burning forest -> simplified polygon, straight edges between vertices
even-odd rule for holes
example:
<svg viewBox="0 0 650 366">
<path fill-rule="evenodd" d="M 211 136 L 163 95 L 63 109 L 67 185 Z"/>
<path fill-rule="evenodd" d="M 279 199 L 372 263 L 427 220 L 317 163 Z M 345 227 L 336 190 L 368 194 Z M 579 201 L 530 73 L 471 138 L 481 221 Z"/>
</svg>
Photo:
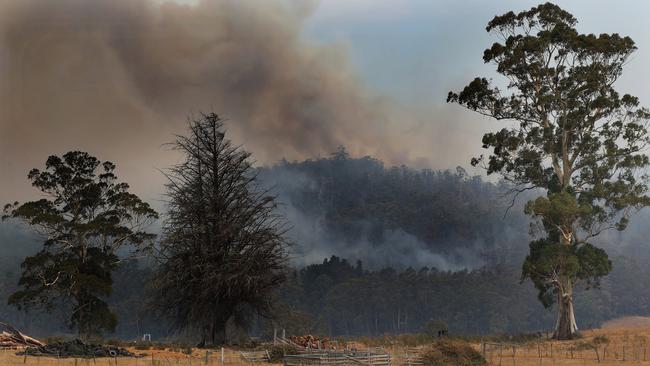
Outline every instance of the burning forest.
<svg viewBox="0 0 650 366">
<path fill-rule="evenodd" d="M 646 323 L 650 316 L 648 234 L 650 117 L 647 73 L 643 67 L 650 49 L 643 1 L 627 7 L 577 2 L 511 4 L 503 1 L 468 5 L 456 2 L 232 0 L 5 0 L 0 9 L 0 364 L 76 365 L 85 362 L 132 365 L 250 364 L 403 366 L 537 364 L 646 363 Z"/>
</svg>

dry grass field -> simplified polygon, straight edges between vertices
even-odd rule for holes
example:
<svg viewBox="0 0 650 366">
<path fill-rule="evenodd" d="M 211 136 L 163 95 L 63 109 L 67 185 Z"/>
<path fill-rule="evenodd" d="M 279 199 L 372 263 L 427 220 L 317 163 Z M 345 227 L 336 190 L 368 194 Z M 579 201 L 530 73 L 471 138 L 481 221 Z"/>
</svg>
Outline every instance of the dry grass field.
<svg viewBox="0 0 650 366">
<path fill-rule="evenodd" d="M 581 339 L 567 342 L 548 341 L 530 342 L 524 345 L 486 345 L 485 355 L 490 365 L 511 366 L 549 366 L 610 365 L 633 364 L 650 365 L 650 323 L 647 318 L 626 318 L 611 322 L 601 329 L 584 331 Z"/>
<path fill-rule="evenodd" d="M 496 343 L 474 344 L 475 348 L 484 353 L 490 365 L 507 366 L 576 366 L 599 365 L 605 366 L 627 364 L 650 365 L 650 319 L 634 317 L 621 319 L 607 323 L 603 329 L 584 331 L 580 340 L 562 342 L 542 340 L 529 342 L 525 344 Z M 198 366 L 202 365 L 217 366 L 252 366 L 242 359 L 238 351 L 231 349 L 225 349 L 223 363 L 220 351 L 208 352 L 194 349 L 192 355 L 178 352 L 155 350 L 142 350 L 129 349 L 135 353 L 147 355 L 140 358 L 57 359 L 48 357 L 18 356 L 15 350 L 0 350 L 0 366 L 133 366 Z M 392 355 L 393 365 L 401 366 L 406 364 L 405 355 L 406 347 L 394 346 L 389 348 Z M 363 348 L 358 342 L 355 346 Z"/>
</svg>

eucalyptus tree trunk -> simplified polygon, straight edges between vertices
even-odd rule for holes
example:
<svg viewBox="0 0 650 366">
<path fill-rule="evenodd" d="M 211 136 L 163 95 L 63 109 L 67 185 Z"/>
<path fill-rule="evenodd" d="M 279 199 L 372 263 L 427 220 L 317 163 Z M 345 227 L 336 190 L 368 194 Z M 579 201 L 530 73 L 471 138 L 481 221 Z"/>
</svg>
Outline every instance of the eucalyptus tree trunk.
<svg viewBox="0 0 650 366">
<path fill-rule="evenodd" d="M 578 330 L 574 314 L 573 297 L 573 284 L 571 278 L 564 273 L 560 275 L 556 286 L 558 294 L 557 302 L 558 310 L 557 319 L 554 332 L 554 338 L 560 340 L 566 340 L 573 339 L 577 334 Z M 562 237 L 562 243 L 565 245 L 571 245 L 570 240 L 571 236 L 567 235 Z"/>
<path fill-rule="evenodd" d="M 560 284 L 558 287 L 558 299 L 557 303 L 558 307 L 558 311 L 556 324 L 554 332 L 554 339 L 563 340 L 573 339 L 577 334 L 578 330 L 574 314 L 573 297 L 573 287 L 570 278 L 563 276 L 559 279 Z"/>
</svg>

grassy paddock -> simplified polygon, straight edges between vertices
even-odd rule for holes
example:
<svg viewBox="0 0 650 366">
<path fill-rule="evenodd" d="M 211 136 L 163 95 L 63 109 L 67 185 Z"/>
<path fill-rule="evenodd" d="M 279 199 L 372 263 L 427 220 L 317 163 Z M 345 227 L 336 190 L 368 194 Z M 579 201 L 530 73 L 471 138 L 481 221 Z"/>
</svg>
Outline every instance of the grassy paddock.
<svg viewBox="0 0 650 366">
<path fill-rule="evenodd" d="M 603 366 L 632 364 L 641 365 L 650 365 L 650 327 L 643 328 L 622 328 L 600 329 L 584 331 L 581 338 L 576 340 L 559 342 L 537 337 L 533 335 L 508 336 L 458 337 L 455 339 L 467 341 L 478 351 L 484 354 L 489 365 L 508 366 L 576 366 L 599 365 Z M 434 340 L 424 335 L 405 334 L 405 335 L 365 338 L 360 338 L 355 342 L 374 347 L 383 347 L 392 353 L 393 365 L 400 366 L 406 364 L 406 352 L 419 348 L 424 348 Z"/>
<path fill-rule="evenodd" d="M 510 338 L 486 337 L 482 339 L 472 338 L 465 339 L 477 350 L 484 353 L 489 365 L 502 366 L 578 366 L 599 365 L 603 366 L 624 365 L 650 365 L 650 327 L 626 329 L 601 329 L 585 331 L 582 338 L 572 341 L 561 342 L 517 337 Z M 206 351 L 194 349 L 188 355 L 186 350 L 179 347 L 160 349 L 139 350 L 132 347 L 127 347 L 131 352 L 148 355 L 142 358 L 57 359 L 49 357 L 17 356 L 15 350 L 0 350 L 0 366 L 126 366 L 195 366 L 206 365 L 253 366 L 241 359 L 237 350 L 225 348 L 223 364 L 220 350 L 209 351 L 206 364 Z M 406 364 L 406 352 L 414 347 L 422 348 L 431 343 L 432 339 L 413 335 L 403 335 L 394 337 L 362 338 L 349 342 L 357 348 L 384 346 L 391 354 L 393 366 L 401 366 Z"/>
</svg>

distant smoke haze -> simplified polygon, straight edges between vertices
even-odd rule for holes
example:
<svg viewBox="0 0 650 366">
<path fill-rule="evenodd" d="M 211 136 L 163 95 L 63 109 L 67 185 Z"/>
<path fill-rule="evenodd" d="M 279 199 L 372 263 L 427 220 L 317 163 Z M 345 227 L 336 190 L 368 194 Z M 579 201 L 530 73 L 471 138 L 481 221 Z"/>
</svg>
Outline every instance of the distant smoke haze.
<svg viewBox="0 0 650 366">
<path fill-rule="evenodd" d="M 277 196 L 280 210 L 288 221 L 288 237 L 293 244 L 291 260 L 294 265 L 301 266 L 319 262 L 334 255 L 352 261 L 361 260 L 365 268 L 376 270 L 387 267 L 403 269 L 410 267 L 418 269 L 426 266 L 444 271 L 453 271 L 478 268 L 490 263 L 505 261 L 519 263 L 523 256 L 527 241 L 527 220 L 521 220 L 521 202 L 517 202 L 516 210 L 498 226 L 493 226 L 494 232 L 483 231 L 486 237 L 447 233 L 444 237 L 430 237 L 426 239 L 419 237 L 403 226 L 382 223 L 382 217 L 371 217 L 364 215 L 373 210 L 361 202 L 345 200 L 330 203 L 334 196 L 345 195 L 344 183 L 334 183 L 334 180 L 347 179 L 351 191 L 356 190 L 359 176 L 370 175 L 368 189 L 382 190 L 381 173 L 367 173 L 371 168 L 347 163 L 340 166 L 341 172 L 329 171 L 333 166 L 314 162 L 301 167 L 281 164 L 272 168 L 262 169 L 259 176 L 261 187 L 272 190 Z M 497 198 L 493 203 L 495 210 L 505 210 L 509 202 Z M 371 206 L 377 203 L 372 198 L 366 203 Z M 358 212 L 357 218 L 345 212 Z M 359 173 L 348 173 L 357 166 Z M 333 217 L 344 216 L 345 220 L 339 221 Z M 364 159 L 350 159 L 358 164 Z M 437 186 L 442 192 L 445 187 Z"/>
<path fill-rule="evenodd" d="M 199 1 L 195 5 L 139 0 L 69 0 L 51 1 L 29 0 L 5 0 L 0 3 L 0 184 L 0 202 L 25 198 L 34 191 L 28 190 L 26 174 L 29 169 L 41 166 L 48 155 L 80 149 L 117 164 L 120 177 L 131 183 L 135 191 L 149 200 L 159 198 L 163 180 L 156 168 L 164 168 L 179 158 L 160 146 L 184 131 L 186 118 L 193 113 L 214 111 L 229 119 L 228 127 L 233 140 L 251 150 L 259 164 L 274 163 L 282 158 L 299 159 L 325 154 L 344 144 L 353 155 L 374 155 L 390 164 L 446 167 L 467 161 L 472 154 L 457 151 L 467 145 L 478 146 L 478 132 L 468 134 L 463 126 L 445 124 L 450 117 L 425 106 L 400 106 L 389 98 L 369 91 L 351 65 L 344 46 L 337 44 L 311 44 L 300 37 L 303 24 L 318 4 L 311 1 Z"/>
</svg>

